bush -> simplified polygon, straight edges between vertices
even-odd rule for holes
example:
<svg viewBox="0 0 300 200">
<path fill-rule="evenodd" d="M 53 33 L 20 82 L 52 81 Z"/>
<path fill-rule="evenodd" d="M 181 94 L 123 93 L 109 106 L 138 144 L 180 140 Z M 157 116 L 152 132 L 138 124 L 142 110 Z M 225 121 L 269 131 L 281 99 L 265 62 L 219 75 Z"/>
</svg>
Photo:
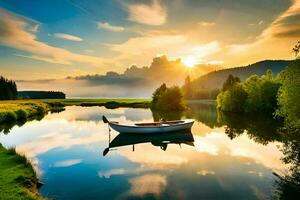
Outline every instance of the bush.
<svg viewBox="0 0 300 200">
<path fill-rule="evenodd" d="M 26 119 L 28 117 L 28 113 L 23 109 L 20 109 L 15 112 L 16 115 L 18 120 L 22 119 Z"/>
<path fill-rule="evenodd" d="M 272 113 L 276 110 L 277 106 L 277 95 L 280 85 L 281 85 L 278 79 L 274 79 L 271 71 L 268 71 L 266 75 L 261 77 L 256 76 L 258 75 L 253 75 L 248 78 L 243 82 L 243 86 L 248 95 L 248 96 L 245 107 L 245 111 L 248 112 L 267 112 Z"/>
<path fill-rule="evenodd" d="M 242 83 L 227 81 L 227 86 L 222 88 L 230 88 L 223 92 L 218 95 L 217 100 L 217 108 L 222 111 L 229 112 L 245 112 L 249 113 L 260 112 L 272 113 L 276 110 L 277 106 L 277 94 L 281 84 L 280 81 L 272 76 L 272 71 L 268 70 L 266 74 L 260 77 L 256 75 L 253 75 L 248 78 Z M 232 80 L 235 78 L 229 77 L 228 80 Z"/>
<path fill-rule="evenodd" d="M 179 111 L 184 109 L 183 99 L 183 95 L 182 92 L 179 87 L 175 86 L 169 88 L 168 89 L 164 83 L 162 86 L 161 86 L 154 92 L 153 97 L 151 104 L 151 108 L 155 110 L 174 111 Z"/>
<path fill-rule="evenodd" d="M 279 91 L 278 96 L 278 100 L 279 108 L 276 113 L 280 116 L 284 117 L 287 123 L 287 125 L 293 128 L 296 128 L 300 129 L 300 102 L 299 104 L 300 98 L 300 59 L 297 59 L 294 61 L 281 73 L 279 78 L 282 84 L 282 86 Z"/>
<path fill-rule="evenodd" d="M 219 94 L 217 98 L 217 108 L 225 112 L 235 112 L 235 113 L 239 112 L 243 112 L 247 97 L 247 94 L 243 88 L 244 87 L 240 84 L 235 84 L 228 90 Z"/>
<path fill-rule="evenodd" d="M 6 121 L 6 122 L 10 121 L 14 121 L 17 120 L 17 117 L 15 113 L 10 111 L 7 111 L 1 114 L 3 115 L 1 117 L 2 121 Z"/>
</svg>

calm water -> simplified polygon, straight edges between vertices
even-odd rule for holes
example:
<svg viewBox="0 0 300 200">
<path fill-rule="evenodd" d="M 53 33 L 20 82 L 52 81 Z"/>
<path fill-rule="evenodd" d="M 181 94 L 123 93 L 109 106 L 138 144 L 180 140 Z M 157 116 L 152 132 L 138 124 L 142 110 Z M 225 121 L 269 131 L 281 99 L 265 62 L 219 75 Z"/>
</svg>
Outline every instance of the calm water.
<svg viewBox="0 0 300 200">
<path fill-rule="evenodd" d="M 121 146 L 111 149 L 105 157 L 102 152 L 109 146 L 109 137 L 107 125 L 102 123 L 101 118 L 104 114 L 110 119 L 122 122 L 133 122 L 152 121 L 153 117 L 158 118 L 162 114 L 152 114 L 150 110 L 122 108 L 111 110 L 101 107 L 67 107 L 65 111 L 48 115 L 40 121 L 30 121 L 20 127 L 14 126 L 8 134 L 0 133 L 0 142 L 7 147 L 16 146 L 18 152 L 22 152 L 32 160 L 39 174 L 41 181 L 46 184 L 38 190 L 43 196 L 57 199 L 183 199 L 269 199 L 274 191 L 276 177 L 273 173 L 285 173 L 289 167 L 281 161 L 283 154 L 280 150 L 282 145 L 279 141 L 279 136 L 274 131 L 277 125 L 267 121 L 259 122 L 262 120 L 252 121 L 238 117 L 232 118 L 217 116 L 213 106 L 205 105 L 194 105 L 189 112 L 175 114 L 175 118 L 179 116 L 184 117 L 192 117 L 197 120 L 192 129 L 192 133 L 182 133 L 152 137 L 132 137 L 125 138 L 112 131 L 110 140 L 117 146 L 126 143 L 128 146 Z"/>
</svg>

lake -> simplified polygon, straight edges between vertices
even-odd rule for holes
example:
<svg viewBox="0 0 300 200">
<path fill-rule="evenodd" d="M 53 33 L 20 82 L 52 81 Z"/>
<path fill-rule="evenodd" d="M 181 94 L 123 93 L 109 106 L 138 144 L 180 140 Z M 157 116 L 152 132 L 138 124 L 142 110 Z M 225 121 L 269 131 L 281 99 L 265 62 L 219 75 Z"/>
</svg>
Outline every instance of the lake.
<svg viewBox="0 0 300 200">
<path fill-rule="evenodd" d="M 62 112 L 49 114 L 39 121 L 30 121 L 19 127 L 15 126 L 7 133 L 0 133 L 0 142 L 6 147 L 16 147 L 17 151 L 25 154 L 33 163 L 40 179 L 45 184 L 38 190 L 42 196 L 57 199 L 192 199 L 268 199 L 273 196 L 278 178 L 274 174 L 285 174 L 289 169 L 289 165 L 284 163 L 282 159 L 285 155 L 281 149 L 283 145 L 280 141 L 280 135 L 276 132 L 277 122 L 269 122 L 261 119 L 251 120 L 240 117 L 227 117 L 217 115 L 213 105 L 194 104 L 190 106 L 190 110 L 184 113 L 177 113 L 164 116 L 164 113 L 153 113 L 147 109 L 135 109 L 129 108 L 107 109 L 103 107 L 81 107 L 71 106 Z M 145 122 L 162 117 L 191 118 L 197 119 L 191 132 L 177 134 L 148 137 L 121 136 L 112 130 L 109 138 L 108 126 L 101 121 L 103 115 L 112 120 L 123 122 Z M 113 148 L 103 157 L 103 152 L 114 139 L 119 139 L 119 147 Z M 122 147 L 122 142 L 129 145 Z"/>
</svg>

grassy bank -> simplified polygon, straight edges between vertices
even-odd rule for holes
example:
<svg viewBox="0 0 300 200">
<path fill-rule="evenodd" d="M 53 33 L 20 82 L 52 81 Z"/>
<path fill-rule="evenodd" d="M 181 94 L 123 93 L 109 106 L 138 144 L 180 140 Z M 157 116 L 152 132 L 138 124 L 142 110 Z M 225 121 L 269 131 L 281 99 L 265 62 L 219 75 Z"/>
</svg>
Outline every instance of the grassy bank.
<svg viewBox="0 0 300 200">
<path fill-rule="evenodd" d="M 50 111 L 54 112 L 61 109 L 65 106 L 104 106 L 111 109 L 120 107 L 139 108 L 149 108 L 150 104 L 150 99 L 49 99 L 47 100 L 18 100 L 0 101 L 0 124 L 5 123 L 17 121 L 25 121 L 31 118 L 39 116 L 43 116 Z"/>
<path fill-rule="evenodd" d="M 25 121 L 31 118 L 44 115 L 50 111 L 53 110 L 63 107 L 63 105 L 58 102 L 49 102 L 49 103 L 41 101 L 31 100 L 10 100 L 8 101 L 0 101 L 0 123 L 3 123 L 15 121 Z"/>
<path fill-rule="evenodd" d="M 0 199 L 19 200 L 43 199 L 37 194 L 37 190 L 38 180 L 36 174 L 32 166 L 25 156 L 20 155 L 16 153 L 14 149 L 5 149 L 0 143 Z"/>
<path fill-rule="evenodd" d="M 65 106 L 104 106 L 107 108 L 130 107 L 128 108 L 149 108 L 151 99 L 54 99 L 50 99 L 48 100 L 42 100 L 43 102 L 50 103 L 55 103 L 53 104 L 59 103 Z"/>
</svg>

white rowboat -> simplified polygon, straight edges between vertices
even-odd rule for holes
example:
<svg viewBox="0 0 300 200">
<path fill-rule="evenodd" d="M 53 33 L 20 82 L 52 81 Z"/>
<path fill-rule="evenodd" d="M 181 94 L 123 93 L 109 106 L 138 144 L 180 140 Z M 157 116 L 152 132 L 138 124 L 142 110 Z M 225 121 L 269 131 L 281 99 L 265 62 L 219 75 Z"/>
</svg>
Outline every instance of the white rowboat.
<svg viewBox="0 0 300 200">
<path fill-rule="evenodd" d="M 189 129 L 193 126 L 194 120 L 190 119 L 171 121 L 156 122 L 148 123 L 138 123 L 130 125 L 120 124 L 117 122 L 107 120 L 107 119 L 104 115 L 103 118 L 104 123 L 108 123 L 110 127 L 118 132 L 123 133 L 137 133 L 141 134 L 148 133 L 156 133 L 169 132 L 183 130 Z"/>
</svg>

